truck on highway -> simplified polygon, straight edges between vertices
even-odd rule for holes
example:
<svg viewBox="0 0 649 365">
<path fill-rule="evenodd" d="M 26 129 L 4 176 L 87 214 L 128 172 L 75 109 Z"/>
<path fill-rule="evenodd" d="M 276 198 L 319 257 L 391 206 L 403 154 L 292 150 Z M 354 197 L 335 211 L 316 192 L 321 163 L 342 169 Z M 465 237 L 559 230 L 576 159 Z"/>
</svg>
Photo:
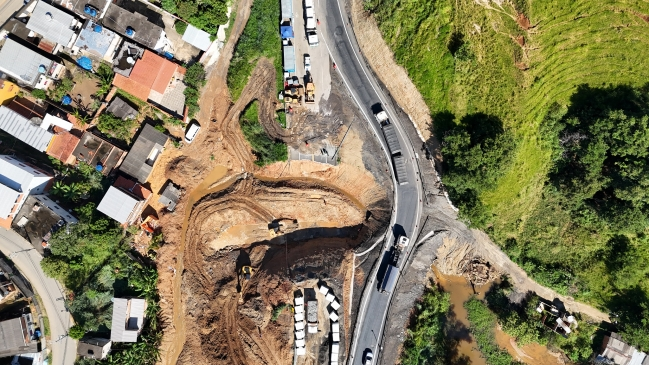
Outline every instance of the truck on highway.
<svg viewBox="0 0 649 365">
<path fill-rule="evenodd" d="M 401 154 L 401 149 L 395 127 L 390 121 L 387 112 L 384 110 L 380 110 L 374 114 L 376 120 L 381 127 L 392 158 L 395 171 L 395 175 L 397 182 L 401 185 L 407 184 L 407 173 L 405 165 L 405 160 Z"/>
<path fill-rule="evenodd" d="M 388 294 L 392 293 L 396 285 L 397 280 L 400 273 L 399 268 L 393 265 L 388 265 L 386 272 L 381 285 L 381 293 Z"/>
</svg>

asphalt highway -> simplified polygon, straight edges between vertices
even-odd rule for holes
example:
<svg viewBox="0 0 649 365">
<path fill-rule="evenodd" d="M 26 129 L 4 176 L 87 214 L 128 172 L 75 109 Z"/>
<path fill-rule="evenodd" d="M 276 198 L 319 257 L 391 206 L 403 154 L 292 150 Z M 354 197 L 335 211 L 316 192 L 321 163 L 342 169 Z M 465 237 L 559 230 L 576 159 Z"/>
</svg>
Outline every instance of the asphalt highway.
<svg viewBox="0 0 649 365">
<path fill-rule="evenodd" d="M 397 135 L 406 164 L 408 184 L 400 186 L 394 178 L 394 168 L 391 171 L 395 188 L 394 196 L 395 202 L 390 229 L 383 244 L 382 253 L 379 257 L 380 262 L 386 251 L 391 247 L 399 232 L 413 238 L 417 235 L 422 206 L 422 190 L 419 178 L 415 151 L 412 143 L 404 131 L 401 123 L 412 123 L 408 120 L 399 120 L 389 104 L 385 102 L 387 99 L 359 53 L 359 49 L 340 0 L 319 0 L 316 5 L 316 13 L 325 14 L 324 19 L 320 16 L 320 46 L 327 47 L 331 57 L 337 66 L 336 72 L 340 73 L 355 102 L 364 114 L 366 120 L 372 127 L 385 152 L 385 157 L 391 162 L 386 142 L 379 124 L 375 121 L 372 107 L 380 103 L 397 129 Z M 385 270 L 386 263 L 382 261 L 371 274 L 367 288 L 362 294 L 361 303 L 350 350 L 348 364 L 362 364 L 363 357 L 368 350 L 372 351 L 376 362 L 380 355 L 379 345 L 392 294 L 381 294 L 377 288 L 381 278 L 377 275 Z M 412 244 L 402 254 L 407 256 Z M 397 349 L 384 349 L 392 351 Z"/>
<path fill-rule="evenodd" d="M 49 345 L 51 345 L 53 357 L 52 365 L 72 365 L 76 357 L 76 341 L 67 336 L 68 330 L 73 324 L 70 314 L 66 309 L 60 284 L 55 280 L 46 276 L 41 269 L 40 263 L 42 256 L 22 237 L 13 231 L 0 228 L 0 251 L 12 260 L 15 265 L 29 282 L 34 290 L 40 297 L 50 324 L 50 338 Z"/>
</svg>

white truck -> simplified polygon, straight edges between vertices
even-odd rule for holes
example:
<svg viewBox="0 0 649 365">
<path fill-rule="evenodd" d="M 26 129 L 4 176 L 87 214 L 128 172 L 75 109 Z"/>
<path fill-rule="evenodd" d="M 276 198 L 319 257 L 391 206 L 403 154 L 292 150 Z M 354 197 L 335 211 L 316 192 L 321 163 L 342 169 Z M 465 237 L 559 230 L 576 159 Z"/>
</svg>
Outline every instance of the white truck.
<svg viewBox="0 0 649 365">
<path fill-rule="evenodd" d="M 314 0 L 305 0 L 304 3 L 305 6 L 306 24 L 305 24 L 307 40 L 310 46 L 314 47 L 319 45 L 318 35 L 316 30 L 317 24 L 317 20 L 315 16 Z"/>
</svg>

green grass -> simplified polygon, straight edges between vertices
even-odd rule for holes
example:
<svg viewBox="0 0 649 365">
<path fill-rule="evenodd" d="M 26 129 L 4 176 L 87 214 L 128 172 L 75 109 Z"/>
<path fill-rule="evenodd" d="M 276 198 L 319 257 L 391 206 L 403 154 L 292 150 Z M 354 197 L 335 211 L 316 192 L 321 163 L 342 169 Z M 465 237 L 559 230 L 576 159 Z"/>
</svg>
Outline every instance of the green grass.
<svg viewBox="0 0 649 365">
<path fill-rule="evenodd" d="M 253 3 L 250 16 L 242 34 L 236 45 L 228 72 L 227 83 L 233 100 L 238 99 L 259 59 L 263 57 L 271 59 L 276 69 L 278 90 L 283 86 L 282 79 L 282 55 L 281 40 L 278 29 L 278 21 L 280 14 L 279 1 L 273 0 L 258 0 Z"/>
<path fill-rule="evenodd" d="M 284 128 L 286 128 L 286 112 L 284 111 L 278 111 L 277 114 L 277 122 Z"/>
<path fill-rule="evenodd" d="M 263 127 L 258 120 L 258 102 L 255 100 L 247 106 L 240 118 L 240 124 L 242 132 L 252 148 L 253 152 L 257 158 L 255 164 L 262 166 L 278 161 L 286 161 L 288 158 L 288 152 L 286 144 L 280 141 L 274 141 L 267 135 Z"/>
<path fill-rule="evenodd" d="M 393 51 L 397 62 L 405 67 L 433 114 L 433 123 L 441 120 L 441 113 L 449 112 L 457 121 L 467 114 L 479 112 L 499 118 L 515 135 L 518 143 L 512 162 L 492 189 L 481 192 L 480 198 L 490 216 L 489 235 L 539 282 L 602 308 L 607 307 L 613 298 L 615 290 L 608 281 L 616 280 L 609 277 L 597 255 L 606 239 L 603 233 L 582 228 L 561 204 L 547 192 L 548 173 L 552 166 L 552 151 L 543 141 L 539 126 L 552 104 L 568 105 L 578 85 L 587 84 L 594 87 L 613 85 L 642 86 L 649 78 L 649 70 L 645 61 L 649 55 L 645 40 L 649 38 L 649 24 L 639 16 L 649 14 L 649 3 L 636 1 L 550 0 L 545 2 L 518 0 L 515 5 L 528 16 L 533 27 L 528 31 L 521 28 L 515 20 L 517 12 L 507 1 L 500 7 L 491 1 L 489 9 L 472 0 L 428 0 L 417 2 L 400 2 L 389 0 L 366 0 L 365 7 L 375 15 L 384 38 Z M 633 246 L 642 247 L 641 238 L 631 235 Z M 526 47 L 519 46 L 514 40 L 521 35 Z M 559 260 L 565 261 L 563 266 L 552 267 Z M 649 285 L 641 285 L 643 292 L 649 292 Z"/>
</svg>

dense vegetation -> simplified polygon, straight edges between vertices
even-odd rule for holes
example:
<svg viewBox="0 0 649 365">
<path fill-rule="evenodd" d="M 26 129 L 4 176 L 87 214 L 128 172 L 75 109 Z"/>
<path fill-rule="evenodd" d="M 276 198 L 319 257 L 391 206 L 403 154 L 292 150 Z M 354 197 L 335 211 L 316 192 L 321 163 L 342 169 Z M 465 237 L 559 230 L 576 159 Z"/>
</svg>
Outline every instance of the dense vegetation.
<svg viewBox="0 0 649 365">
<path fill-rule="evenodd" d="M 227 23 L 227 11 L 228 1 L 216 0 L 204 0 L 199 2 L 195 1 L 171 0 L 161 0 L 162 7 L 169 12 L 176 15 L 194 26 L 207 32 L 213 35 L 217 33 L 219 25 Z M 185 28 L 181 30 L 180 34 L 184 33 Z"/>
<path fill-rule="evenodd" d="M 451 304 L 448 294 L 441 291 L 434 286 L 427 289 L 423 296 L 415 305 L 415 309 L 416 313 L 409 326 L 400 359 L 400 363 L 404 365 L 437 364 L 444 364 L 449 357 L 448 342 L 445 338 L 445 327 Z"/>
<path fill-rule="evenodd" d="M 49 157 L 53 168 L 57 171 L 59 178 L 53 185 L 49 193 L 57 198 L 69 203 L 78 202 L 82 199 L 94 201 L 98 199 L 103 194 L 105 186 L 102 174 L 96 170 L 96 168 L 82 161 L 79 162 L 76 167 L 70 167 L 65 165 L 55 158 Z"/>
<path fill-rule="evenodd" d="M 233 100 L 238 99 L 250 76 L 257 63 L 256 61 L 262 57 L 266 57 L 272 60 L 275 66 L 278 85 L 282 85 L 282 64 L 281 39 L 278 30 L 278 22 L 280 15 L 279 1 L 273 0 L 260 0 L 253 3 L 248 21 L 235 47 L 228 72 L 227 83 Z"/>
<path fill-rule="evenodd" d="M 649 350 L 649 323 L 640 315 L 649 309 L 649 271 L 644 263 L 649 255 L 649 245 L 647 241 L 646 168 L 648 99 L 643 84 L 649 77 L 649 68 L 645 67 L 647 50 L 639 40 L 649 37 L 649 24 L 643 19 L 649 12 L 649 4 L 629 1 L 600 3 L 591 0 L 535 2 L 520 0 L 498 4 L 465 0 L 428 0 L 417 2 L 400 2 L 389 0 L 365 0 L 365 9 L 374 14 L 386 41 L 394 52 L 397 62 L 404 66 L 433 113 L 434 131 L 442 146 L 446 170 L 444 179 L 453 200 L 470 223 L 485 229 L 498 244 L 537 281 L 560 292 L 619 314 L 621 331 L 628 340 Z M 467 142 L 454 132 L 446 134 L 449 119 L 462 127 L 464 117 L 479 114 L 502 121 L 502 130 L 513 135 L 515 143 L 480 143 L 479 153 L 473 155 L 459 147 L 473 150 L 477 144 L 458 145 L 458 140 Z M 511 148 L 511 152 L 498 156 L 503 147 Z M 477 178 L 487 175 L 484 183 Z"/>
<path fill-rule="evenodd" d="M 488 365 L 498 365 L 523 364 L 514 360 L 507 351 L 499 347 L 495 341 L 495 328 L 497 320 L 496 316 L 489 310 L 485 303 L 473 297 L 464 304 L 468 314 L 468 318 L 471 324 L 470 331 L 474 338 L 478 348 L 485 358 Z"/>
<path fill-rule="evenodd" d="M 604 331 L 599 331 L 598 327 L 582 319 L 579 314 L 575 314 L 578 321 L 578 327 L 566 338 L 552 331 L 540 322 L 541 315 L 535 310 L 538 303 L 537 298 L 533 296 L 528 298 L 519 305 L 514 305 L 509 302 L 508 296 L 512 288 L 506 279 L 502 283 L 494 285 L 485 298 L 486 304 L 490 311 L 494 313 L 503 331 L 515 339 L 519 346 L 534 342 L 545 346 L 554 351 L 560 350 L 575 363 L 587 363 L 594 351 L 599 350 L 601 344 Z"/>
<path fill-rule="evenodd" d="M 112 315 L 112 298 L 133 296 L 147 299 L 146 325 L 137 344 L 114 344 L 111 356 L 106 362 L 112 364 L 123 364 L 144 365 L 155 364 L 159 356 L 159 346 L 161 334 L 158 330 L 159 297 L 157 291 L 157 270 L 144 263 L 143 257 L 136 261 L 137 254 L 132 252 L 128 243 L 131 236 L 124 233 L 117 223 L 96 211 L 94 204 L 90 203 L 77 209 L 79 223 L 58 231 L 50 240 L 51 254 L 42 260 L 41 265 L 46 274 L 64 283 L 70 294 L 66 299 L 68 308 L 75 321 L 75 325 L 70 330 L 70 337 L 79 338 L 88 332 L 96 333 L 106 337 L 110 328 Z M 79 360 L 81 364 L 100 364 L 92 360 Z"/>
<path fill-rule="evenodd" d="M 262 166 L 278 161 L 286 161 L 288 157 L 287 145 L 280 141 L 274 141 L 268 136 L 258 119 L 258 102 L 255 100 L 246 107 L 240 119 L 240 126 L 245 138 L 250 144 L 254 153 L 257 158 L 255 164 Z"/>
<path fill-rule="evenodd" d="M 188 116 L 192 119 L 199 109 L 199 105 L 198 103 L 200 95 L 200 91 L 199 91 L 206 81 L 206 73 L 202 64 L 197 62 L 187 68 L 183 82 L 185 83 L 187 87 L 184 91 L 185 98 L 185 103 L 188 109 Z"/>
<path fill-rule="evenodd" d="M 98 117 L 97 127 L 99 131 L 114 138 L 128 143 L 132 137 L 133 130 L 137 124 L 134 119 L 123 120 L 108 112 L 104 112 Z"/>
</svg>

